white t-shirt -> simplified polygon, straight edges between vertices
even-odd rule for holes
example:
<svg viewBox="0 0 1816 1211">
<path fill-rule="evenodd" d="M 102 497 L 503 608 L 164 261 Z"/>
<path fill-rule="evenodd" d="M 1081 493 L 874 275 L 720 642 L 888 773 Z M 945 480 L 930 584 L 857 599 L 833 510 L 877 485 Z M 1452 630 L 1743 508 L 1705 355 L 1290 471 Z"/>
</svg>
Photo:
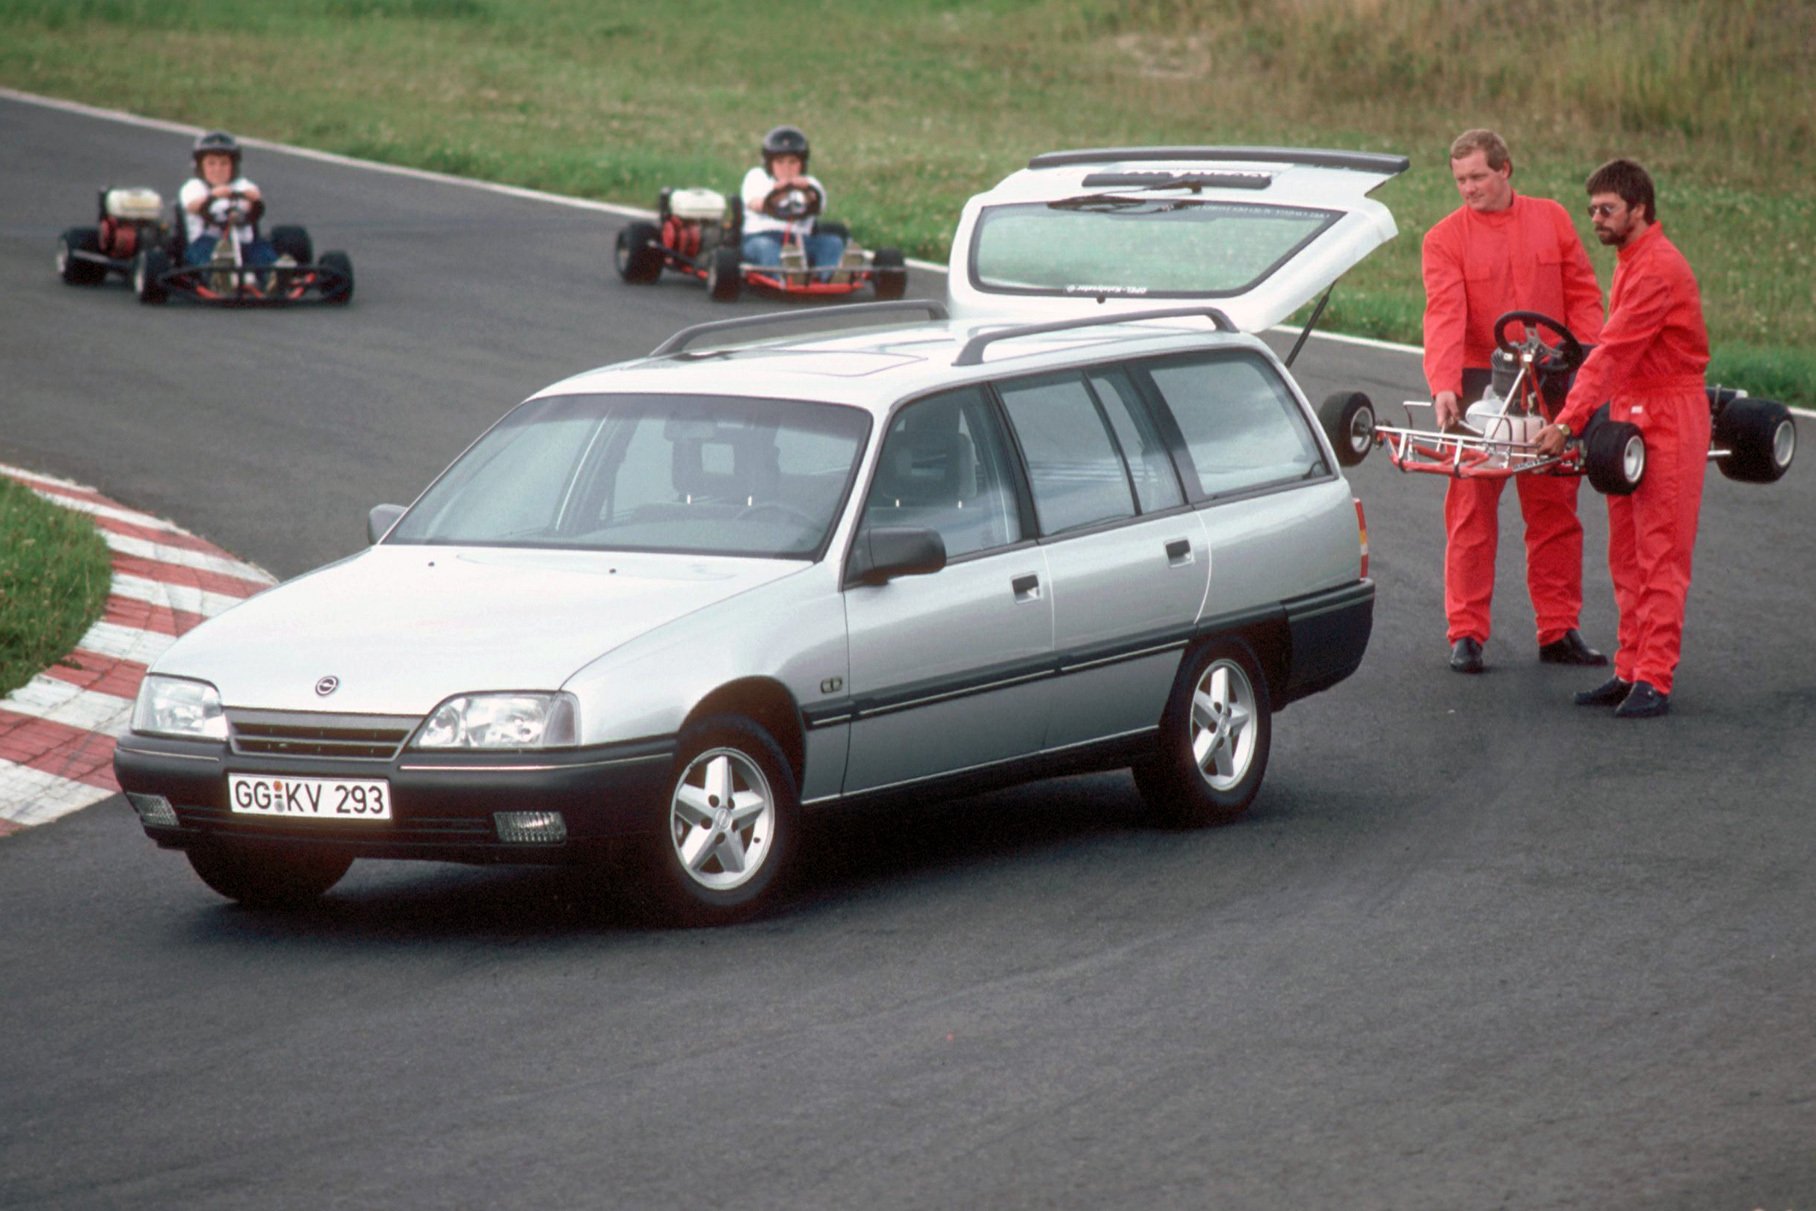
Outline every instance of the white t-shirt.
<svg viewBox="0 0 1816 1211">
<path fill-rule="evenodd" d="M 743 231 L 746 235 L 768 233 L 792 234 L 801 237 L 811 234 L 816 219 L 785 221 L 761 212 L 758 208 L 775 188 L 778 181 L 764 168 L 760 166 L 749 170 L 740 189 L 744 212 Z M 803 174 L 803 178 L 821 192 L 821 213 L 825 212 L 828 204 L 826 190 L 816 177 Z"/>
<path fill-rule="evenodd" d="M 185 225 L 185 239 L 191 243 L 204 234 L 217 234 L 221 229 L 221 223 L 206 216 L 208 212 L 217 210 L 224 212 L 230 203 L 224 200 L 213 201 L 200 215 L 189 209 L 197 199 L 208 196 L 213 187 L 199 177 L 190 177 L 180 188 L 178 200 Z M 240 176 L 229 183 L 230 188 L 241 192 L 257 188 L 249 179 Z M 243 221 L 237 224 L 239 237 L 248 241 L 253 235 L 252 225 Z"/>
</svg>

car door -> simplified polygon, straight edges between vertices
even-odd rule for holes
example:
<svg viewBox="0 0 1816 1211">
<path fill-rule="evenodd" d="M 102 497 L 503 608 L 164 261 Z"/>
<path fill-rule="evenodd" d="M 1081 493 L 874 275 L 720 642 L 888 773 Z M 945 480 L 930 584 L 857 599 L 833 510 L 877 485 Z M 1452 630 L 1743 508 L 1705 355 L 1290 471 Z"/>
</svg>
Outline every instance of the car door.
<svg viewBox="0 0 1816 1211">
<path fill-rule="evenodd" d="M 1013 380 L 998 387 L 1027 469 L 1035 512 L 1052 582 L 1055 659 L 1061 674 L 1051 686 L 1045 747 L 1050 750 L 1151 730 L 1160 718 L 1179 658 L 1203 604 L 1211 564 L 1203 530 L 1187 503 L 1165 440 L 1128 375 L 1114 368 Z"/>
<path fill-rule="evenodd" d="M 1044 551 L 1028 539 L 1010 445 L 989 396 L 977 387 L 917 400 L 897 412 L 885 437 L 858 528 L 908 526 L 934 529 L 945 543 L 947 564 L 937 572 L 847 587 L 845 601 L 850 648 L 849 685 L 852 713 L 845 791 L 852 794 L 995 764 L 1037 752 L 1045 732 L 1045 686 L 1052 671 L 1052 609 Z"/>
</svg>

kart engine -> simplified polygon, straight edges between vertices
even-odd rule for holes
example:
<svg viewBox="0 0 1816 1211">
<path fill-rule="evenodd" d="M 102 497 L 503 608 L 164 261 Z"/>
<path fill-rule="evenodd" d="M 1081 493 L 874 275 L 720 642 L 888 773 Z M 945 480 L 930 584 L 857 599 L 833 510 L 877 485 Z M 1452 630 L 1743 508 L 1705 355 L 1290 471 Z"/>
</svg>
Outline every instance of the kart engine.
<svg viewBox="0 0 1816 1211">
<path fill-rule="evenodd" d="M 721 232 L 727 212 L 726 196 L 713 190 L 702 188 L 674 189 L 667 197 L 666 209 L 668 213 L 663 225 L 662 239 L 665 246 L 680 255 L 691 259 L 699 256 L 703 248 L 717 247 L 721 240 Z"/>
</svg>

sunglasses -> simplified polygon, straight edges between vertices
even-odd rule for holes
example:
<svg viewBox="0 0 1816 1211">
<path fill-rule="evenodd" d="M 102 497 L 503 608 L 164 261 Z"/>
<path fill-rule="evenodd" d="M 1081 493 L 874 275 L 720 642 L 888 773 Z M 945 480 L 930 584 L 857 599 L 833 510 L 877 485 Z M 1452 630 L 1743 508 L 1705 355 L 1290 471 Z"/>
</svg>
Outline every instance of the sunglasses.
<svg viewBox="0 0 1816 1211">
<path fill-rule="evenodd" d="M 1592 220 L 1596 218 L 1610 218 L 1625 208 L 1625 203 L 1603 203 L 1601 204 L 1592 204 L 1587 207 L 1587 213 Z"/>
</svg>

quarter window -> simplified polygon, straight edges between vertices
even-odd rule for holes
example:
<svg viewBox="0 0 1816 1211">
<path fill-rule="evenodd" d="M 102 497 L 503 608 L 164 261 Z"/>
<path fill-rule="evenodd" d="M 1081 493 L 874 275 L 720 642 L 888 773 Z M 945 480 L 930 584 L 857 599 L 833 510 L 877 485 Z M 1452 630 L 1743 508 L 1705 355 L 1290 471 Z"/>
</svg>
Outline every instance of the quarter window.
<svg viewBox="0 0 1816 1211">
<path fill-rule="evenodd" d="M 1164 362 L 1148 366 L 1151 379 L 1165 401 L 1183 436 L 1189 470 L 1198 479 L 1194 498 L 1213 498 L 1300 480 L 1329 473 L 1319 447 L 1294 396 L 1271 365 L 1256 356 L 1239 356 Z"/>
</svg>

